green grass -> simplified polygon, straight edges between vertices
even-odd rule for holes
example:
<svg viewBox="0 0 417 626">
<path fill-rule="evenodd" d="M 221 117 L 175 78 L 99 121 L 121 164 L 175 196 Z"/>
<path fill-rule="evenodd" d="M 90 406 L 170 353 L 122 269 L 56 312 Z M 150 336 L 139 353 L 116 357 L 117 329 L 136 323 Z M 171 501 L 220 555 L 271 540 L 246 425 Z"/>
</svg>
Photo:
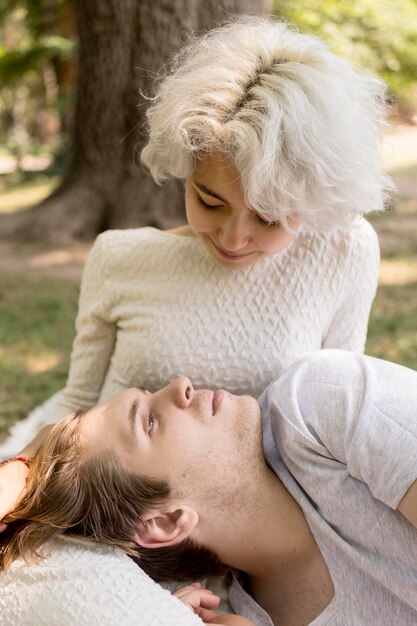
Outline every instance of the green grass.
<svg viewBox="0 0 417 626">
<path fill-rule="evenodd" d="M 65 384 L 74 329 L 74 321 L 77 309 L 78 285 L 61 279 L 29 276 L 2 276 L 0 283 L 0 378 L 1 382 L 0 395 L 0 432 L 4 432 L 18 419 L 23 417 L 35 406 L 46 399 Z"/>
<path fill-rule="evenodd" d="M 417 370 L 417 282 L 412 282 L 404 285 L 380 285 L 372 310 L 369 326 L 366 350 L 368 354 L 402 364 Z"/>
<path fill-rule="evenodd" d="M 412 165 L 395 171 L 395 176 L 400 192 L 396 198 L 392 211 L 374 216 L 371 220 L 379 236 L 381 248 L 382 264 L 379 288 L 373 305 L 370 319 L 366 352 L 372 355 L 397 362 L 417 370 L 417 198 L 417 165 Z"/>
</svg>

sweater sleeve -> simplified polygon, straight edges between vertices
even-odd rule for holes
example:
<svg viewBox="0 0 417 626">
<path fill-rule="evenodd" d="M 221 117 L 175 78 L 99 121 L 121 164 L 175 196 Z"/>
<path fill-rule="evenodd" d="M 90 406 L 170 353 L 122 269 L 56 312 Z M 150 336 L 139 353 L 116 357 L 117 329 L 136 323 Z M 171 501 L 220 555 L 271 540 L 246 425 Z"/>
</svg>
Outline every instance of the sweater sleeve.
<svg viewBox="0 0 417 626">
<path fill-rule="evenodd" d="M 365 347 L 369 317 L 372 304 L 377 289 L 380 261 L 379 245 L 377 236 L 371 225 L 362 218 L 352 232 L 352 239 L 346 266 L 335 309 L 330 319 L 323 343 L 321 348 L 335 348 L 349 350 L 354 352 L 363 353 Z"/>
<path fill-rule="evenodd" d="M 73 345 L 69 374 L 66 386 L 62 393 L 55 417 L 58 420 L 74 410 L 91 408 L 97 403 L 114 348 L 116 335 L 116 323 L 110 319 L 110 304 L 111 290 L 106 287 L 107 248 L 106 243 L 109 233 L 103 233 L 96 240 L 87 260 L 82 278 L 78 313 L 76 321 L 76 335 Z"/>
<path fill-rule="evenodd" d="M 16 560 L 6 573 L 0 573 L 0 626 L 200 626 L 204 623 L 187 606 L 152 580 L 124 554 L 111 552 L 106 546 L 92 547 L 62 547 L 59 543 L 51 557 L 32 565 Z"/>
</svg>

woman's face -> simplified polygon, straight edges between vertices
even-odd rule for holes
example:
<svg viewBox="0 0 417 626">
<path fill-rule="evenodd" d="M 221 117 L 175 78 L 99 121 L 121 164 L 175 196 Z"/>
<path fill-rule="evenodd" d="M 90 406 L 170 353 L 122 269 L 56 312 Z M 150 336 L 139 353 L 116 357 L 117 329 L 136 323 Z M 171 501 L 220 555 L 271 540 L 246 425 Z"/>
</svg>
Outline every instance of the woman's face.
<svg viewBox="0 0 417 626">
<path fill-rule="evenodd" d="M 239 173 L 233 162 L 221 155 L 213 154 L 200 161 L 193 174 L 186 182 L 185 202 L 188 222 L 194 234 L 203 241 L 210 256 L 221 266 L 228 269 L 242 269 L 250 266 L 262 258 L 273 255 L 288 246 L 294 235 L 287 232 L 280 223 L 268 224 L 257 214 L 246 205 Z M 290 224 L 295 230 L 299 225 L 299 220 L 294 219 Z"/>
</svg>

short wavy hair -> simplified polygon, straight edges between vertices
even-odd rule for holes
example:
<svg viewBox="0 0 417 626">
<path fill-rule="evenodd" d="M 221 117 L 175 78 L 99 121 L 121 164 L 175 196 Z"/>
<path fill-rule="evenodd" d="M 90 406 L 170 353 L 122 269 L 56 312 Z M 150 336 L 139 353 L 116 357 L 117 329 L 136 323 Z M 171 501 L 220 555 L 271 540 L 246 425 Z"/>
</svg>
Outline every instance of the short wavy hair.
<svg viewBox="0 0 417 626">
<path fill-rule="evenodd" d="M 287 224 L 287 218 L 296 211 L 306 225 L 325 230 L 349 224 L 356 216 L 383 209 L 388 195 L 394 189 L 390 179 L 382 172 L 380 151 L 381 131 L 385 121 L 385 84 L 376 77 L 356 70 L 335 54 L 318 38 L 299 33 L 285 22 L 268 18 L 244 16 L 236 19 L 193 39 L 174 56 L 164 76 L 157 80 L 151 104 L 147 111 L 148 141 L 141 154 L 141 160 L 159 185 L 169 178 L 187 179 L 194 171 L 197 161 L 208 154 L 219 153 L 234 161 L 240 173 L 247 205 L 265 219 Z"/>
</svg>

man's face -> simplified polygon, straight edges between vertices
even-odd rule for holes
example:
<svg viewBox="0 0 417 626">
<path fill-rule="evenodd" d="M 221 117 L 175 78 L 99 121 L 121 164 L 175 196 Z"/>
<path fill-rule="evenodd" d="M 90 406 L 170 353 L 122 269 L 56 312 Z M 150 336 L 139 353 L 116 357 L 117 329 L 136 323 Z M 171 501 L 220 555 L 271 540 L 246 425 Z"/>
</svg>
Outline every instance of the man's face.
<svg viewBox="0 0 417 626">
<path fill-rule="evenodd" d="M 244 484 L 247 476 L 256 474 L 259 467 L 265 465 L 262 449 L 260 410 L 256 400 L 248 396 L 235 396 L 225 391 L 194 390 L 190 380 L 182 376 L 154 394 L 134 388 L 127 390 L 111 400 L 92 409 L 82 419 L 81 434 L 85 447 L 95 455 L 111 449 L 129 469 L 144 476 L 166 481 L 170 484 L 173 494 L 195 498 L 212 499 L 213 506 L 216 495 L 219 503 L 239 497 L 239 484 Z"/>
</svg>

